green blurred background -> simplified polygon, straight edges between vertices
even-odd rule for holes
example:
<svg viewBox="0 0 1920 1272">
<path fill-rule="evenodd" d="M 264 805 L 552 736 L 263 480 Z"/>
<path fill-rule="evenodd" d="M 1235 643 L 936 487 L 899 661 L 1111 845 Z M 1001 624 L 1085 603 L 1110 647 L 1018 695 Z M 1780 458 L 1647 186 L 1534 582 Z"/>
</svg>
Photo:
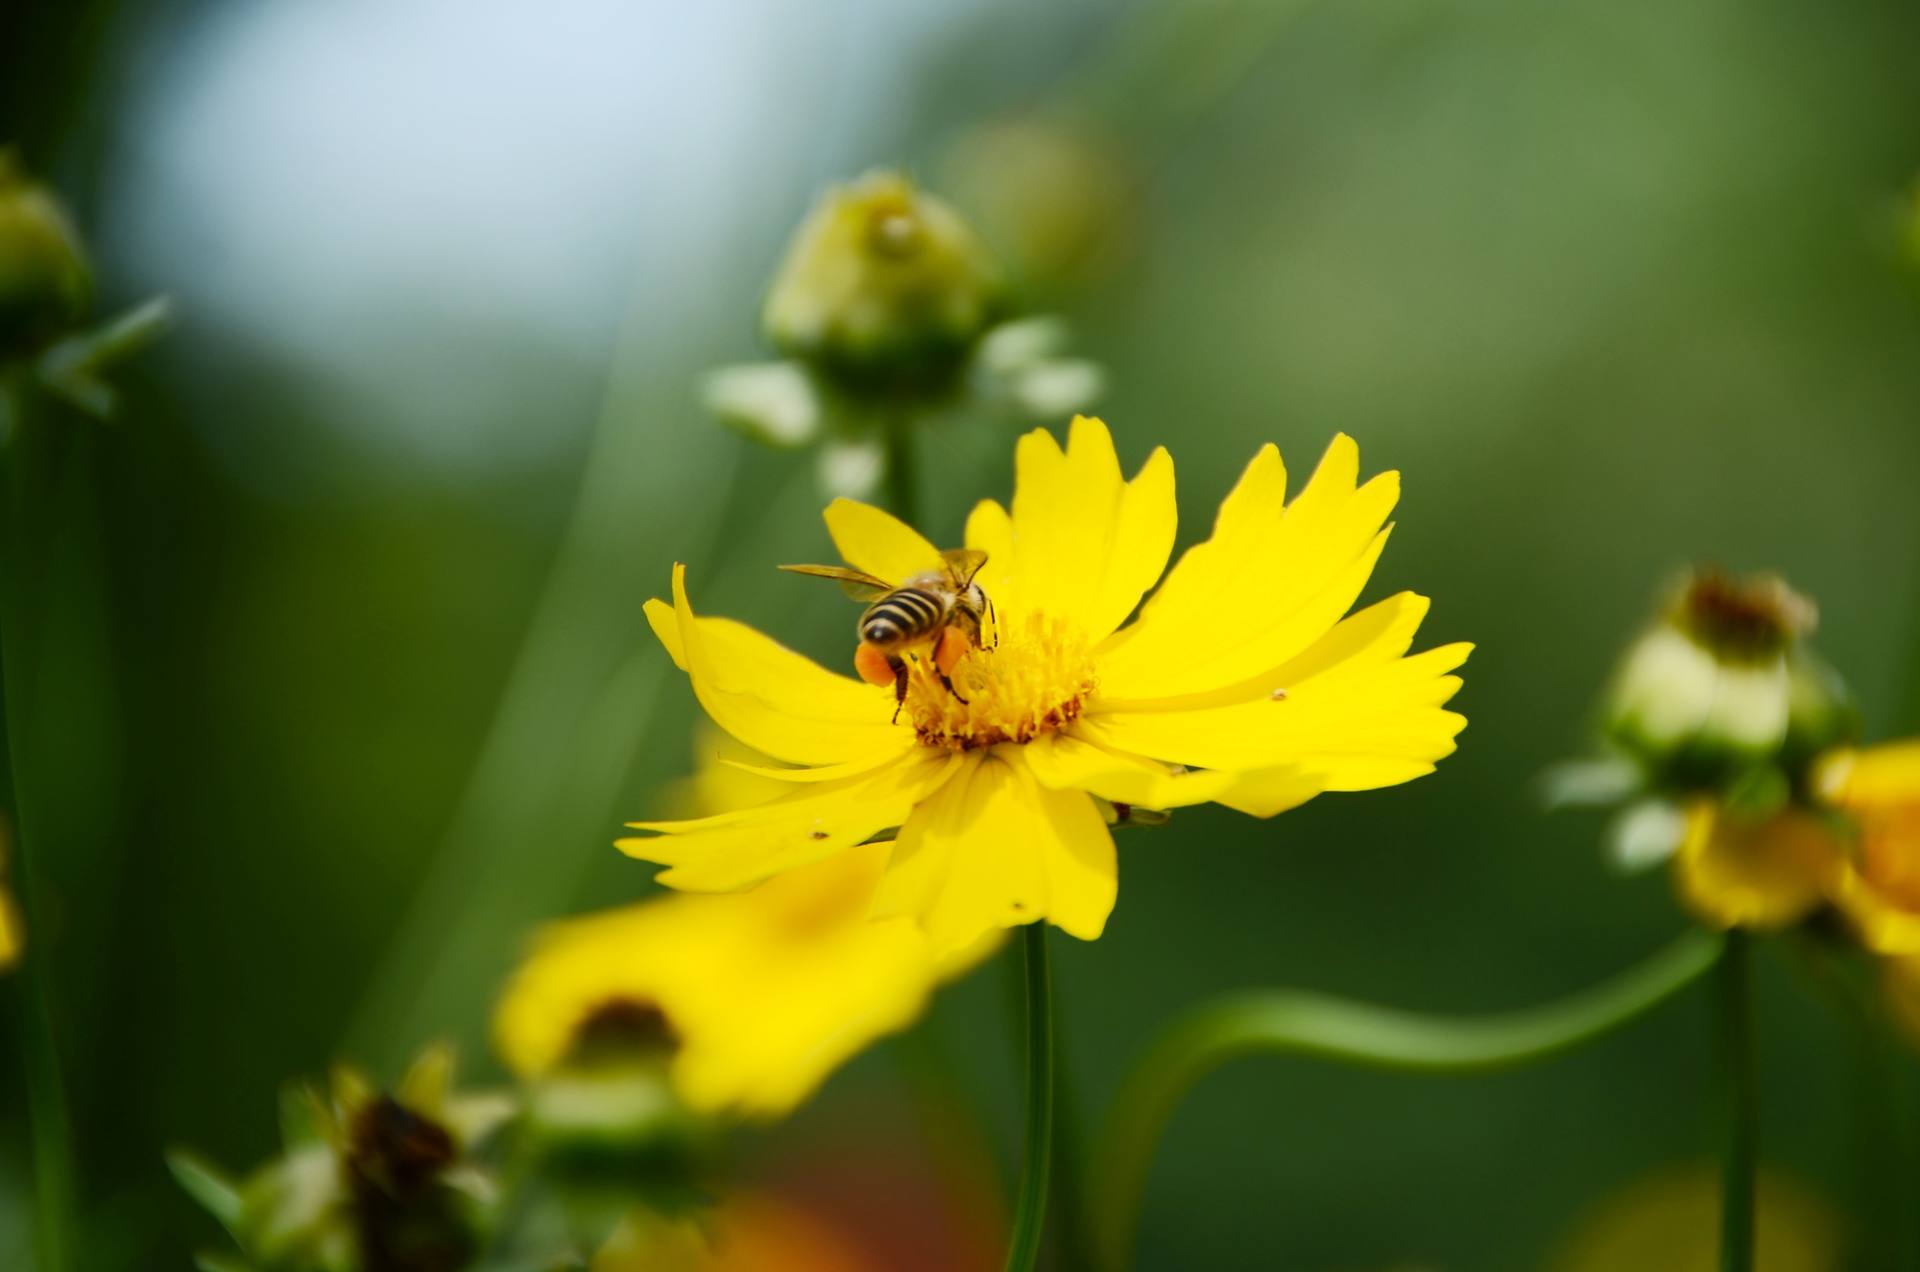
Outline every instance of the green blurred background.
<svg viewBox="0 0 1920 1272">
<path fill-rule="evenodd" d="M 753 314 L 785 236 L 827 180 L 898 162 L 980 221 L 1112 379 L 1104 409 L 1130 467 L 1162 441 L 1176 454 L 1186 543 L 1257 446 L 1271 438 L 1302 471 L 1338 429 L 1406 481 L 1398 529 L 1370 595 L 1413 586 L 1436 599 L 1424 643 L 1472 639 L 1461 750 L 1434 777 L 1379 795 L 1331 796 L 1267 824 L 1208 808 L 1123 840 L 1120 907 L 1097 945 L 1058 940 L 1065 1054 L 1085 1122 L 1159 1020 L 1215 990 L 1281 982 L 1443 1011 L 1513 1007 L 1584 986 L 1655 949 L 1684 923 L 1659 876 L 1621 882 L 1599 860 L 1597 818 L 1538 810 L 1537 771 L 1581 746 L 1593 692 L 1663 582 L 1690 560 L 1779 569 L 1821 603 L 1820 645 L 1860 692 L 1871 737 L 1920 727 L 1920 288 L 1900 252 L 1900 199 L 1920 165 L 1920 11 L 1908 2 L 1395 0 L 1365 6 L 1240 2 L 632 5 L 613 0 L 115 4 L 23 0 L 0 15 L 0 133 L 68 196 L 97 253 L 105 307 L 168 292 L 181 326 L 128 374 L 125 416 L 107 428 L 65 421 L 27 757 L 51 912 L 45 925 L 82 1165 L 85 1268 L 177 1267 L 217 1234 L 165 1178 L 162 1146 L 187 1141 L 238 1167 L 270 1153 L 277 1084 L 349 1055 L 389 1073 L 423 1041 L 450 1035 L 486 1076 L 485 1007 L 532 921 L 646 892 L 648 871 L 608 844 L 689 761 L 692 697 L 646 633 L 640 605 L 686 559 L 704 608 L 749 620 L 837 666 L 849 612 L 769 566 L 828 552 L 806 460 L 756 451 L 703 419 L 695 387 L 705 367 L 758 355 Z M 1510 1076 L 1435 1082 L 1253 1060 L 1208 1080 L 1174 1121 L 1150 1186 L 1143 1268 L 1535 1269 L 1604 1193 L 1712 1148 L 1707 1006 L 1698 993 L 1587 1052 Z M 1764 1155 L 1848 1208 L 1859 1192 L 1849 1040 L 1784 960 L 1763 960 Z M 851 1067 L 767 1147 L 787 1176 L 826 1177 L 824 1162 L 925 1159 L 886 1048 Z M 1003 978 L 991 967 L 944 995 L 930 1023 L 1013 1144 L 1018 1093 Z M 971 501 L 1008 492 L 1012 433 L 984 417 L 927 436 L 929 530 L 951 542 Z M 26 1129 L 14 1081 L 0 1111 L 0 1266 L 25 1266 Z"/>
</svg>

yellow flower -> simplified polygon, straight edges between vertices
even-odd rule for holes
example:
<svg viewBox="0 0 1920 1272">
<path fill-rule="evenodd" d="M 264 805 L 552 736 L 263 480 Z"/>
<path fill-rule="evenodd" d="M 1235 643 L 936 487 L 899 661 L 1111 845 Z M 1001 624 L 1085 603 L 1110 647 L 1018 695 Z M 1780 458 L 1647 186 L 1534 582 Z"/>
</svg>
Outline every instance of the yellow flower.
<svg viewBox="0 0 1920 1272">
<path fill-rule="evenodd" d="M 1832 754 L 1817 767 L 1815 783 L 1821 796 L 1851 819 L 1859 835 L 1856 859 L 1839 882 L 1836 901 L 1866 946 L 1880 954 L 1896 956 L 1920 955 L 1920 738 Z"/>
<path fill-rule="evenodd" d="M 1793 807 L 1751 817 L 1713 801 L 1701 800 L 1689 808 L 1684 839 L 1675 858 L 1675 883 L 1682 900 L 1704 923 L 1717 928 L 1779 929 L 1797 923 L 1827 902 L 1845 875 L 1845 847 L 1831 825 L 1817 813 Z"/>
<path fill-rule="evenodd" d="M 806 1097 L 834 1068 L 880 1036 L 899 1030 L 918 1017 L 938 980 L 970 966 L 984 950 L 969 950 L 938 959 L 922 934 L 907 920 L 869 921 L 867 915 L 886 859 L 886 844 L 860 846 L 736 896 L 669 896 L 554 924 L 545 931 L 498 1003 L 495 1021 L 497 1047 L 509 1066 L 527 1078 L 550 1073 L 568 1061 L 602 1024 L 651 1018 L 667 1053 L 669 1077 L 680 1098 L 698 1111 L 770 1116 L 784 1113 Z"/>
<path fill-rule="evenodd" d="M 1546 1265 L 1554 1272 L 1710 1272 L 1720 1266 L 1717 1217 L 1721 1203 L 1717 1173 L 1708 1165 L 1663 1167 L 1634 1180 L 1587 1209 Z M 1793 1176 L 1767 1169 L 1758 1177 L 1755 1272 L 1833 1272 L 1848 1265 L 1844 1225 L 1829 1200 Z"/>
<path fill-rule="evenodd" d="M 1012 508 L 982 501 L 967 520 L 966 545 L 988 555 L 977 579 L 995 610 L 987 639 L 952 665 L 950 693 L 929 658 L 913 655 L 902 709 L 891 691 L 829 672 L 740 623 L 696 615 L 676 566 L 672 602 L 650 601 L 648 618 L 711 718 L 740 741 L 792 767 L 757 769 L 790 785 L 790 794 L 750 809 L 690 821 L 634 823 L 650 835 L 619 841 L 629 854 L 669 866 L 661 881 L 689 891 L 730 891 L 845 852 L 896 826 L 875 903 L 876 916 L 913 916 L 942 951 L 967 946 L 987 931 L 1046 919 L 1083 940 L 1099 936 L 1116 899 L 1115 848 L 1098 800 L 1161 809 L 1213 801 L 1264 818 L 1323 793 L 1387 787 L 1429 773 L 1466 722 L 1446 709 L 1469 644 L 1406 655 L 1429 602 L 1405 592 L 1348 615 L 1388 537 L 1384 523 L 1398 496 L 1397 473 L 1359 483 L 1356 444 L 1337 436 L 1306 488 L 1286 503 L 1286 473 L 1275 447 L 1263 447 L 1221 507 L 1211 538 L 1187 551 L 1141 607 L 1172 552 L 1176 519 L 1172 460 L 1159 449 L 1126 481 L 1104 423 L 1077 418 L 1064 450 L 1042 429 L 1018 442 Z M 940 567 L 935 545 L 880 509 L 840 499 L 826 509 L 827 526 L 848 565 L 892 582 Z"/>
</svg>

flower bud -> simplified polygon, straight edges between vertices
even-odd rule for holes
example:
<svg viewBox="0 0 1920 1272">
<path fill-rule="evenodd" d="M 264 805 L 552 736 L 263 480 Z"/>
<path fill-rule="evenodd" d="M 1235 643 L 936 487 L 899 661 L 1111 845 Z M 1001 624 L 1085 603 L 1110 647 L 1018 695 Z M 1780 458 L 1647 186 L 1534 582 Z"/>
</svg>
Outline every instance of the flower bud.
<svg viewBox="0 0 1920 1272">
<path fill-rule="evenodd" d="M 937 393 L 950 385 L 977 340 L 1007 306 L 1002 269 L 972 229 L 945 203 L 920 191 L 898 173 L 874 172 L 827 192 L 795 234 L 765 301 L 762 318 L 767 338 L 784 353 L 807 363 L 831 381 L 851 391 Z"/>
<path fill-rule="evenodd" d="M 1141 239 L 1141 177 L 1123 146 L 1085 123 L 1058 116 L 1033 115 L 983 124 L 964 133 L 944 157 L 941 168 L 945 183 L 979 213 L 981 223 L 1007 251 L 1021 279 L 1049 290 L 1083 285 L 1107 271 Z"/>
<path fill-rule="evenodd" d="M 1708 570 L 1689 579 L 1665 614 L 1627 651 L 1607 705 L 1605 725 L 1608 737 L 1638 763 L 1655 787 L 1694 791 L 1719 791 L 1756 767 L 1778 763 L 1795 721 L 1795 700 L 1798 693 L 1800 725 L 1810 736 L 1831 731 L 1833 703 L 1811 663 L 1799 669 L 1797 642 L 1813 625 L 1813 607 L 1773 575 L 1739 580 Z"/>
<path fill-rule="evenodd" d="M 552 1149 L 650 1153 L 663 1147 L 675 1151 L 686 1142 L 691 1122 L 670 1081 L 668 1067 L 678 1043 L 669 1022 L 659 1008 L 636 1000 L 615 998 L 596 1009 L 576 1027 L 573 1044 L 561 1063 L 531 1081 L 528 1100 L 528 1129 Z"/>
<path fill-rule="evenodd" d="M 60 206 L 44 187 L 28 179 L 11 154 L 0 150 L 0 359 L 36 352 L 74 325 L 85 312 L 91 288 L 90 272 L 81 243 Z"/>
<path fill-rule="evenodd" d="M 498 1097 L 453 1094 L 450 1052 L 436 1047 L 423 1054 L 392 1092 L 377 1091 L 354 1070 L 337 1072 L 329 1099 L 310 1089 L 295 1089 L 283 1101 L 284 1152 L 238 1184 L 188 1152 L 168 1155 L 176 1180 L 223 1224 L 259 1272 L 362 1272 L 377 1268 L 453 1268 L 469 1266 L 483 1247 L 497 1207 L 497 1189 L 470 1153 L 514 1111 L 511 1103 Z"/>
</svg>

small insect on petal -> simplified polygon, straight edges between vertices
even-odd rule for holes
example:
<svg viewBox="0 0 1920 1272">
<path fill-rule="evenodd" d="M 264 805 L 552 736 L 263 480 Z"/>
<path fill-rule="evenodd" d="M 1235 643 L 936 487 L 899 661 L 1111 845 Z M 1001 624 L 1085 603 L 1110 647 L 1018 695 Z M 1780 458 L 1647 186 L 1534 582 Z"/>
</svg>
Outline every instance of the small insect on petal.
<svg viewBox="0 0 1920 1272">
<path fill-rule="evenodd" d="M 1288 691 L 1283 688 L 1274 688 L 1269 695 L 1270 700 L 1278 702 L 1288 700 Z"/>
</svg>

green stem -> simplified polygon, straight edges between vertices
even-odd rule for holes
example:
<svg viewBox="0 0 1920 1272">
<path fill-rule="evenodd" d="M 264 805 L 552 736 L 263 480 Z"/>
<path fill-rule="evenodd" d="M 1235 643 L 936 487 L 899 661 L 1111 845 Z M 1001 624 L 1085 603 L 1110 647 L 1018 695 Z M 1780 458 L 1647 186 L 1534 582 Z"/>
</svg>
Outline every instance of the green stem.
<svg viewBox="0 0 1920 1272">
<path fill-rule="evenodd" d="M 1053 1076 L 1051 991 L 1047 945 L 1047 925 L 1041 921 L 1027 925 L 1022 931 L 1026 978 L 1027 1023 L 1026 1074 L 1026 1147 L 1021 1184 L 1005 1267 L 1008 1272 L 1028 1272 L 1035 1267 L 1043 1234 L 1051 1165 Z"/>
<path fill-rule="evenodd" d="M 35 475 L 23 470 L 38 460 L 40 439 L 30 434 L 29 407 L 24 392 L 14 397 L 16 432 L 11 441 L 7 477 L 8 512 L 0 605 L 0 802 L 13 817 L 13 867 L 26 943 L 18 969 L 24 1077 L 31 1130 L 36 1266 L 46 1272 L 62 1272 L 69 1264 L 71 1221 L 75 1195 L 70 1123 L 51 1009 L 50 968 L 51 925 L 46 921 L 45 887 L 36 856 L 27 851 L 19 757 L 15 750 L 29 706 L 30 679 L 26 666 L 32 634 L 26 620 L 29 564 L 40 541 Z"/>
<path fill-rule="evenodd" d="M 69 1122 L 63 1082 L 51 1016 L 46 961 L 46 924 L 37 920 L 46 910 L 35 904 L 35 888 L 27 881 L 28 870 L 23 860 L 18 870 L 21 907 L 29 944 L 19 965 L 24 1074 L 31 1129 L 31 1157 L 34 1182 L 34 1243 L 37 1268 L 58 1272 L 69 1266 L 69 1234 L 74 1194 Z"/>
<path fill-rule="evenodd" d="M 914 422 L 911 412 L 903 411 L 884 421 L 881 430 L 884 440 L 886 470 L 885 477 L 889 510 L 908 525 L 917 527 L 919 514 L 917 475 L 912 433 Z"/>
<path fill-rule="evenodd" d="M 1200 1007 L 1167 1029 L 1126 1079 L 1111 1109 L 1094 1162 L 1095 1233 L 1101 1266 L 1114 1271 L 1126 1266 L 1149 1167 L 1163 1126 L 1188 1090 L 1202 1077 L 1229 1060 L 1254 1054 L 1301 1055 L 1400 1072 L 1451 1075 L 1489 1072 L 1547 1058 L 1590 1042 L 1648 1013 L 1703 976 L 1714 965 L 1722 944 L 1717 937 L 1691 931 L 1641 964 L 1599 986 L 1537 1008 L 1483 1017 L 1447 1018 L 1358 1003 L 1308 991 L 1266 990 L 1227 996 Z"/>
<path fill-rule="evenodd" d="M 1750 937 L 1737 930 L 1727 936 L 1718 964 L 1718 1030 L 1726 1102 L 1726 1120 L 1722 1167 L 1721 1272 L 1752 1272 L 1754 1257 L 1757 1107 L 1753 1040 Z"/>
</svg>

